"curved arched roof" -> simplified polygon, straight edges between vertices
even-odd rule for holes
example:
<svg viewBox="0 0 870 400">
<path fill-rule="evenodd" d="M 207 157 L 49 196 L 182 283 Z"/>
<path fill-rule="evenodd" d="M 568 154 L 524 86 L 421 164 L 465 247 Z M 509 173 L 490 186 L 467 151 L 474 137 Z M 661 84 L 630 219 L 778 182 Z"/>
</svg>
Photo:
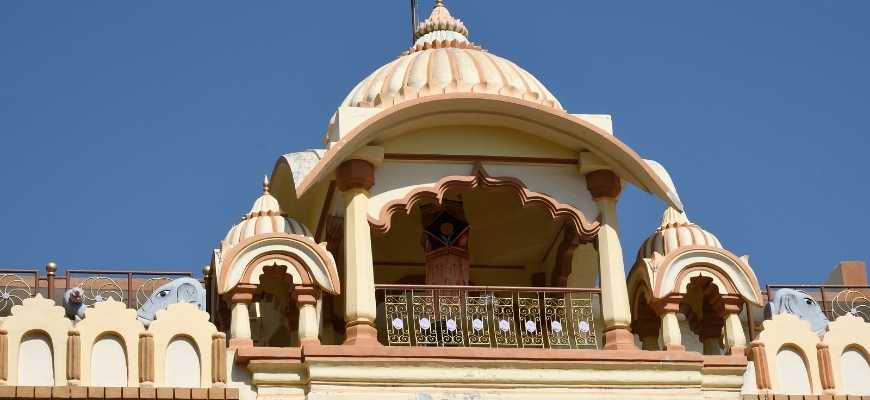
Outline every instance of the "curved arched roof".
<svg viewBox="0 0 870 400">
<path fill-rule="evenodd" d="M 623 179 L 660 198 L 668 205 L 681 210 L 682 206 L 678 196 L 641 157 L 628 146 L 606 131 L 578 117 L 559 110 L 530 101 L 502 95 L 475 93 L 451 93 L 410 100 L 379 112 L 358 125 L 331 146 L 301 182 L 292 182 L 290 186 L 296 188 L 297 197 L 301 197 L 317 183 L 326 177 L 342 162 L 350 158 L 359 150 L 372 142 L 416 129 L 445 125 L 445 121 L 454 124 L 500 126 L 521 130 L 544 138 L 580 152 L 587 151 L 596 156 Z M 278 160 L 275 170 L 287 160 L 283 157 Z"/>
</svg>

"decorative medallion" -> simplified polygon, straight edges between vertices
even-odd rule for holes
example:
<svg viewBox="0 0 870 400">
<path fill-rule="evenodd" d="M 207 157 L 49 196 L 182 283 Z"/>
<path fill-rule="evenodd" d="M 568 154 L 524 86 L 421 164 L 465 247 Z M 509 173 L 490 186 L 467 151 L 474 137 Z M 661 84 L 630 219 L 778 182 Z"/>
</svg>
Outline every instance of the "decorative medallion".
<svg viewBox="0 0 870 400">
<path fill-rule="evenodd" d="M 457 327 L 456 321 L 455 320 L 451 318 L 446 321 L 446 327 L 449 332 L 452 332 L 456 331 Z"/>
<path fill-rule="evenodd" d="M 419 324 L 420 328 L 424 330 L 429 330 L 431 327 L 431 322 L 428 318 L 424 317 L 419 319 Z"/>
<path fill-rule="evenodd" d="M 578 324 L 578 328 L 581 332 L 586 333 L 587 333 L 590 331 L 590 327 L 587 321 L 583 320 L 585 321 L 580 321 Z"/>
<path fill-rule="evenodd" d="M 504 332 L 509 332 L 511 328 L 510 326 L 510 322 L 509 322 L 506 320 L 503 319 L 499 321 L 499 329 Z"/>
<path fill-rule="evenodd" d="M 484 326 L 484 325 L 482 320 L 478 318 L 474 318 L 472 321 L 472 326 L 473 330 L 478 331 L 482 331 Z"/>
<path fill-rule="evenodd" d="M 537 326 L 535 322 L 531 320 L 529 320 L 525 322 L 525 326 L 526 330 L 530 333 L 534 333 L 537 329 Z"/>
<path fill-rule="evenodd" d="M 403 330 L 404 328 L 404 323 L 403 319 L 399 318 L 396 318 L 392 320 L 392 325 L 395 330 Z"/>
<path fill-rule="evenodd" d="M 560 321 L 552 321 L 551 324 L 551 330 L 556 333 L 561 333 L 562 329 L 562 325 Z"/>
</svg>

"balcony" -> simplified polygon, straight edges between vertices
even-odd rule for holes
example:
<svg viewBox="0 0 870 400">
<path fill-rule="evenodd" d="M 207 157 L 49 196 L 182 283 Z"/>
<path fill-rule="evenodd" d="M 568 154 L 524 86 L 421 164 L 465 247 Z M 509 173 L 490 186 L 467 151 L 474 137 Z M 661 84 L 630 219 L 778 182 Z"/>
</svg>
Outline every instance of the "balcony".
<svg viewBox="0 0 870 400">
<path fill-rule="evenodd" d="M 597 349 L 601 347 L 600 301 L 600 288 L 564 288 L 480 286 L 384 285 L 376 285 L 376 293 L 379 304 L 378 329 L 381 343 L 388 346 L 519 348 L 574 349 Z"/>
</svg>

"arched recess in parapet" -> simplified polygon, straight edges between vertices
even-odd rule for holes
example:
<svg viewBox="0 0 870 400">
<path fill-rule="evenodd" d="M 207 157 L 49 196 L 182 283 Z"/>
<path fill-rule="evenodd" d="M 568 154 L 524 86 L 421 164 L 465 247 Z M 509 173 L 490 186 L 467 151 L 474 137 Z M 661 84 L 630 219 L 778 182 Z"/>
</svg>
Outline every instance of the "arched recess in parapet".
<svg viewBox="0 0 870 400">
<path fill-rule="evenodd" d="M 453 93 L 427 97 L 405 102 L 382 111 L 367 119 L 342 136 L 341 140 L 333 143 L 318 162 L 305 176 L 301 182 L 297 182 L 284 171 L 283 177 L 275 176 L 274 172 L 287 169 L 280 165 L 288 163 L 283 158 L 279 160 L 273 173 L 273 181 L 282 179 L 291 181 L 286 185 L 293 188 L 297 198 L 303 199 L 310 190 L 324 189 L 322 184 L 340 164 L 366 145 L 376 145 L 380 141 L 409 131 L 444 125 L 475 125 L 516 129 L 563 146 L 577 153 L 590 152 L 601 160 L 603 168 L 611 169 L 623 179 L 656 196 L 677 209 L 683 209 L 677 196 L 649 165 L 630 148 L 612 135 L 600 128 L 575 116 L 528 101 L 499 95 L 472 93 Z M 461 142 L 457 147 L 457 151 L 461 151 Z"/>
</svg>

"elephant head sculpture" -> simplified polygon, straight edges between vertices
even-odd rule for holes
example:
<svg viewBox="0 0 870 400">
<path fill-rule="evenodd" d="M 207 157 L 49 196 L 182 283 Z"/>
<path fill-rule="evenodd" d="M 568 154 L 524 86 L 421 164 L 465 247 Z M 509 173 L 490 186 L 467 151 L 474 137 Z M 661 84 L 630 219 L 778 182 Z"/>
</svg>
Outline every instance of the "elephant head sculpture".
<svg viewBox="0 0 870 400">
<path fill-rule="evenodd" d="M 155 319 L 158 311 L 166 309 L 169 305 L 177 303 L 190 303 L 194 304 L 201 310 L 205 310 L 205 291 L 200 282 L 195 279 L 186 277 L 176 279 L 161 286 L 150 295 L 147 301 L 140 306 L 137 312 L 137 318 L 147 326 Z"/>
<path fill-rule="evenodd" d="M 810 323 L 811 329 L 817 334 L 821 336 L 825 333 L 829 320 L 823 312 L 819 304 L 807 293 L 803 291 L 791 289 L 778 289 L 772 298 L 765 309 L 766 318 L 770 318 L 774 315 L 783 314 L 792 314 Z"/>
</svg>

